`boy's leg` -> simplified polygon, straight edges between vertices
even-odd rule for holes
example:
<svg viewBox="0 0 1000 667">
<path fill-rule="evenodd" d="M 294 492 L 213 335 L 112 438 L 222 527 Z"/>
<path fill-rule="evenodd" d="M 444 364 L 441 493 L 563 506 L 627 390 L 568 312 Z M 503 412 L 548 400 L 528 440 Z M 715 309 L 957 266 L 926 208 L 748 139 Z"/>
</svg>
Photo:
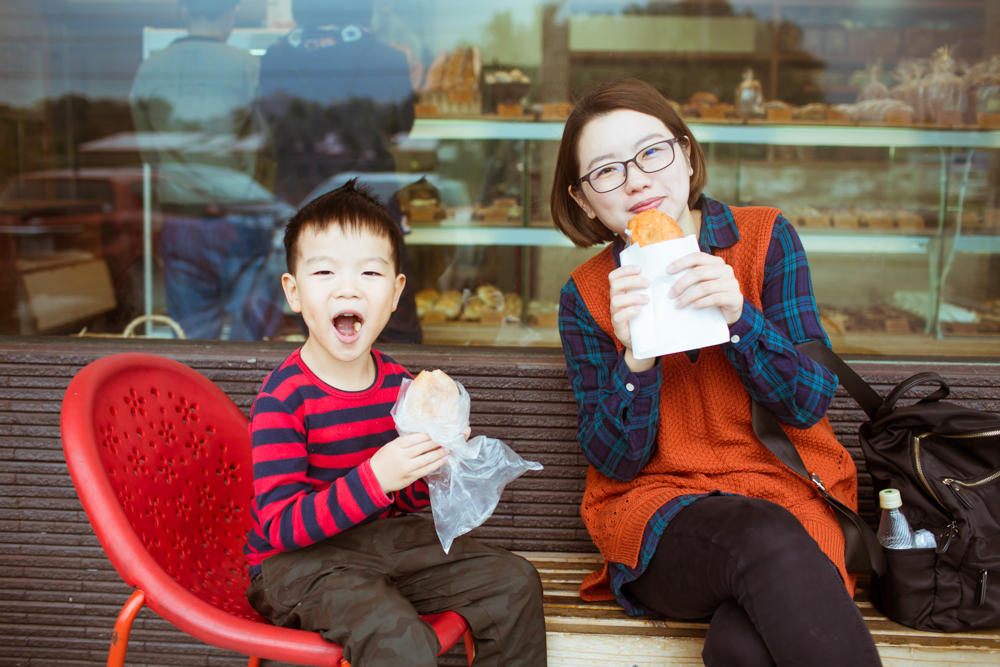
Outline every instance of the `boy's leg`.
<svg viewBox="0 0 1000 667">
<path fill-rule="evenodd" d="M 485 545 L 465 536 L 456 539 L 448 554 L 444 553 L 431 521 L 421 516 L 392 518 L 391 548 L 387 555 L 392 561 L 399 591 L 422 614 L 456 611 L 466 619 L 475 637 L 477 666 L 545 666 L 546 656 L 545 630 L 541 583 L 537 572 L 528 561 L 507 551 Z"/>
<path fill-rule="evenodd" d="M 393 575 L 386 570 L 387 561 L 378 551 L 381 534 L 397 519 L 387 519 L 360 526 L 299 551 L 277 554 L 264 561 L 262 572 L 254 581 L 248 591 L 248 598 L 253 608 L 279 626 L 318 632 L 326 639 L 343 646 L 345 658 L 355 667 L 406 665 L 434 667 L 440 645 L 431 626 L 420 620 L 414 606 L 400 594 L 393 582 Z"/>
</svg>

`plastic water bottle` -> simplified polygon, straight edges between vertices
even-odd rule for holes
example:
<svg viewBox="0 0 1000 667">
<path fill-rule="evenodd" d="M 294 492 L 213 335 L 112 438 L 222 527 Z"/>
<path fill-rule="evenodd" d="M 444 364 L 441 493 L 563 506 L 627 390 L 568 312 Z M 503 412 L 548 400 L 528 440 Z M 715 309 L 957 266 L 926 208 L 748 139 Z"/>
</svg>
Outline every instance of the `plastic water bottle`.
<svg viewBox="0 0 1000 667">
<path fill-rule="evenodd" d="M 899 491 L 895 489 L 885 489 L 879 493 L 879 502 L 882 512 L 879 528 L 877 534 L 878 539 L 884 547 L 894 549 L 908 549 L 914 547 L 914 534 L 905 517 L 899 509 L 902 503 Z"/>
</svg>

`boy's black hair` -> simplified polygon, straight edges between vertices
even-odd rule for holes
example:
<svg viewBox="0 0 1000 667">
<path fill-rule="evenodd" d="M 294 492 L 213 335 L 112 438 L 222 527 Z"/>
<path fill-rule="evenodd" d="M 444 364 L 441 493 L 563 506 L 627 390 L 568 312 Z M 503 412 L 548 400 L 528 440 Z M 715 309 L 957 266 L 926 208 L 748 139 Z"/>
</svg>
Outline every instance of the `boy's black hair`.
<svg viewBox="0 0 1000 667">
<path fill-rule="evenodd" d="M 389 241 L 392 252 L 391 260 L 397 275 L 401 273 L 402 234 L 398 225 L 368 184 L 360 183 L 356 177 L 339 188 L 318 197 L 305 205 L 290 219 L 285 228 L 284 243 L 286 251 L 286 263 L 288 272 L 294 276 L 299 254 L 299 239 L 306 228 L 313 227 L 317 233 L 332 225 L 338 225 L 358 233 L 366 232 Z"/>
</svg>

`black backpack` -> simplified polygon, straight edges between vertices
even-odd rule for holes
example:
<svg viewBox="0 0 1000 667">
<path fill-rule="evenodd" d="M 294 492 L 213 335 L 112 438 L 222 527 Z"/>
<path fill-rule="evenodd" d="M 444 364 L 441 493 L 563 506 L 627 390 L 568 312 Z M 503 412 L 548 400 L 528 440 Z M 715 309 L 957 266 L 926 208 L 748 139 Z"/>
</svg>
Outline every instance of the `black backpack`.
<svg viewBox="0 0 1000 667">
<path fill-rule="evenodd" d="M 870 418 L 860 427 L 859 438 L 876 493 L 885 488 L 899 489 L 903 503 L 902 511 L 914 530 L 927 529 L 936 535 L 937 548 L 883 550 L 887 567 L 883 575 L 872 575 L 872 602 L 890 619 L 919 630 L 950 632 L 1000 627 L 1000 415 L 975 410 L 942 400 L 951 393 L 946 381 L 934 372 L 917 373 L 900 382 L 884 400 L 840 358 L 822 344 L 812 342 L 798 348 L 833 371 Z M 909 406 L 897 403 L 913 389 L 925 385 L 937 385 L 937 390 Z"/>
</svg>

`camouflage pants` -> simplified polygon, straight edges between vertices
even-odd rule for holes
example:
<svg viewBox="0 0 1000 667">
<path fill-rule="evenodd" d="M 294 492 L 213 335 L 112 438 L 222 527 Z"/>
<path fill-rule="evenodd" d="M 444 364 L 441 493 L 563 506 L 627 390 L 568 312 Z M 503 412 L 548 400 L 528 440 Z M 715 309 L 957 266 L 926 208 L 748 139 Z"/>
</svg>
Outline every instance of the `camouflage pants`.
<svg viewBox="0 0 1000 667">
<path fill-rule="evenodd" d="M 533 566 L 523 558 L 464 536 L 455 540 L 449 554 L 444 553 L 430 519 L 415 515 L 372 521 L 300 550 L 276 554 L 263 562 L 261 574 L 252 581 L 247 593 L 251 606 L 278 626 L 319 632 L 323 637 L 344 647 L 344 657 L 355 667 L 408 665 L 434 667 L 440 645 L 430 625 L 420 620 L 417 615 L 455 611 L 467 620 L 476 644 L 475 666 L 545 666 L 546 652 L 541 582 Z"/>
</svg>

